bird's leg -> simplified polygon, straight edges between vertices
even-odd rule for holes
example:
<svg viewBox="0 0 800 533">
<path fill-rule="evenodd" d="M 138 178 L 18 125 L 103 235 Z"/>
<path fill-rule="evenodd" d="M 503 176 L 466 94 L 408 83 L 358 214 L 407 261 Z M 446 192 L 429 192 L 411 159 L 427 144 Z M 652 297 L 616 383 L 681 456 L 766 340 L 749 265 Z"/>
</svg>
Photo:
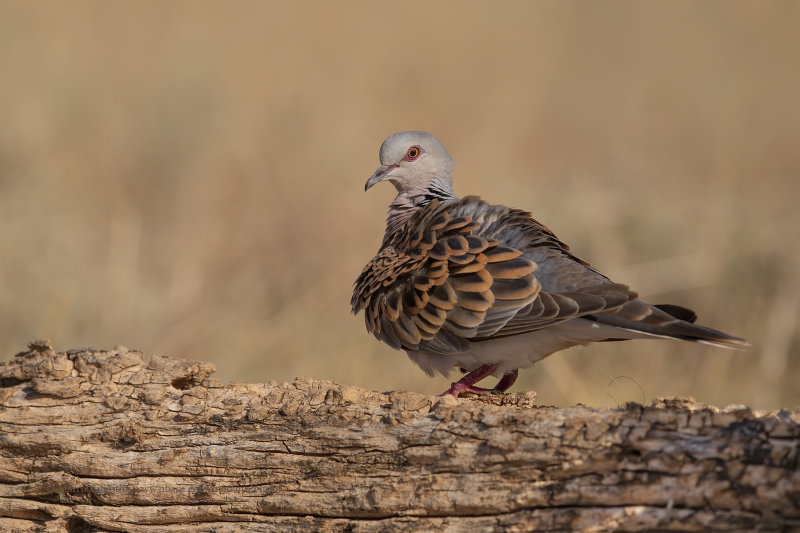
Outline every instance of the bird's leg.
<svg viewBox="0 0 800 533">
<path fill-rule="evenodd" d="M 493 373 L 497 369 L 497 364 L 486 364 L 470 372 L 458 381 L 452 383 L 450 388 L 438 396 L 443 396 L 450 394 L 457 398 L 462 392 L 471 392 L 481 394 L 488 393 L 490 389 L 474 386 L 474 384 Z M 505 375 L 501 381 L 505 380 Z M 508 387 L 514 381 L 512 380 Z"/>
<path fill-rule="evenodd" d="M 514 384 L 518 376 L 518 369 L 515 369 L 504 374 L 502 378 L 492 390 L 492 392 L 504 393 L 508 389 Z"/>
</svg>

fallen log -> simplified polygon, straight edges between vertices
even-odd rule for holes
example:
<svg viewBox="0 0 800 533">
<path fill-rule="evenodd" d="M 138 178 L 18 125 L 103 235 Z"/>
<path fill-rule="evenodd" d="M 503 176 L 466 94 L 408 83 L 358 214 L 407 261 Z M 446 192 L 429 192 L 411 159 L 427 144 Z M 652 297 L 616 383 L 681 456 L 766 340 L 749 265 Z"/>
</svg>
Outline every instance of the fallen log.
<svg viewBox="0 0 800 533">
<path fill-rule="evenodd" d="M 37 341 L 0 367 L 0 531 L 132 531 L 136 532 L 265 531 L 391 531 L 672 530 L 679 531 L 800 529 L 800 411 L 755 412 L 741 405 L 719 409 L 687 399 L 660 399 L 648 407 L 632 404 L 616 409 L 536 407 L 533 392 L 454 399 L 399 392 L 382 393 L 299 377 L 293 383 L 225 384 L 212 377 L 215 365 L 160 356 L 146 360 L 138 351 L 82 349 L 56 353 L 48 341 Z"/>
</svg>

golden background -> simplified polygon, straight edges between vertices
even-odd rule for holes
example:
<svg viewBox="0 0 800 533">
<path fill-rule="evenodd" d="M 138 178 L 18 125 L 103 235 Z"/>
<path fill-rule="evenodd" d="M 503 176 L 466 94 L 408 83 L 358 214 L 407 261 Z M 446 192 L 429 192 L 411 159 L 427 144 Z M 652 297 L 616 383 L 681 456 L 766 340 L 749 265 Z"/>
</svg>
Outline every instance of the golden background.
<svg viewBox="0 0 800 533">
<path fill-rule="evenodd" d="M 5 2 L 0 3 L 0 352 L 7 359 L 33 338 L 50 338 L 58 349 L 117 346 L 217 362 L 220 379 L 257 382 L 303 375 L 376 389 L 441 393 L 450 381 L 425 377 L 405 356 L 375 341 L 348 309 L 352 283 L 380 243 L 386 209 L 395 192 L 387 183 L 363 193 L 364 183 L 378 165 L 377 150 L 386 135 L 420 128 L 438 136 L 456 160 L 455 192 L 528 209 L 584 258 L 618 282 L 626 282 L 652 303 L 674 303 L 696 309 L 700 323 L 751 339 L 753 349 L 739 352 L 686 343 L 646 341 L 601 344 L 559 353 L 523 373 L 513 390 L 535 389 L 542 404 L 614 405 L 668 395 L 688 395 L 716 404 L 743 403 L 762 408 L 800 405 L 800 251 L 800 2 L 372 2 Z"/>
</svg>

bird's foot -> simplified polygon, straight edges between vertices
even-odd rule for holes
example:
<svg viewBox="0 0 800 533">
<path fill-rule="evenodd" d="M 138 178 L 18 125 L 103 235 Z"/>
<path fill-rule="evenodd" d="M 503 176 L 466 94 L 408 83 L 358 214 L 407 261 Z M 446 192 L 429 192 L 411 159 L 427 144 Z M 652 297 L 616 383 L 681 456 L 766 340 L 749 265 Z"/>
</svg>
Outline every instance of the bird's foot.
<svg viewBox="0 0 800 533">
<path fill-rule="evenodd" d="M 473 384 L 490 375 L 498 366 L 494 364 L 488 364 L 466 374 L 461 380 L 451 383 L 451 387 L 447 390 L 439 395 L 440 397 L 450 394 L 457 398 L 463 393 L 484 394 L 504 394 L 514 383 L 519 375 L 517 369 L 505 373 L 495 387 L 491 389 L 476 386 Z"/>
<path fill-rule="evenodd" d="M 493 373 L 497 368 L 497 364 L 486 364 L 466 374 L 458 381 L 451 384 L 450 388 L 438 396 L 452 395 L 457 398 L 461 393 L 468 392 L 479 394 L 486 394 L 492 392 L 492 390 L 475 386 L 474 384 Z"/>
<path fill-rule="evenodd" d="M 449 394 L 457 398 L 463 393 L 486 394 L 494 393 L 495 390 L 462 383 L 460 381 L 451 383 L 451 387 L 444 392 L 438 395 L 440 398 Z"/>
<path fill-rule="evenodd" d="M 498 394 L 504 393 L 513 385 L 516 380 L 518 376 L 518 369 L 515 369 L 506 373 L 505 373 L 501 379 L 497 384 L 491 391 Z"/>
</svg>

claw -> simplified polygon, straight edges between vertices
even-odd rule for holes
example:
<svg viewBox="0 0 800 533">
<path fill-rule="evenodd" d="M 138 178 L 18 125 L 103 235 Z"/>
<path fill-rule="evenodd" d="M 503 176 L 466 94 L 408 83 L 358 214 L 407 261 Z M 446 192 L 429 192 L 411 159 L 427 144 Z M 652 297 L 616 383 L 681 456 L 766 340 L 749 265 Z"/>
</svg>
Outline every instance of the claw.
<svg viewBox="0 0 800 533">
<path fill-rule="evenodd" d="M 489 389 L 459 382 L 453 382 L 448 390 L 438 395 L 441 397 L 450 394 L 457 398 L 462 393 L 487 394 L 494 393 L 493 389 Z"/>
<path fill-rule="evenodd" d="M 475 383 L 488 376 L 496 370 L 497 364 L 486 364 L 466 374 L 458 381 L 451 384 L 451 387 L 439 396 L 443 396 L 450 394 L 457 398 L 461 393 L 468 392 L 479 394 L 489 393 L 489 389 L 474 386 Z"/>
<path fill-rule="evenodd" d="M 463 393 L 486 394 L 502 394 L 513 385 L 517 378 L 518 374 L 518 370 L 513 370 L 504 374 L 501 379 L 494 388 L 490 389 L 475 386 L 474 384 L 493 373 L 497 368 L 497 364 L 486 364 L 468 373 L 458 381 L 452 383 L 449 389 L 439 395 L 441 397 L 449 394 L 457 398 Z"/>
</svg>

